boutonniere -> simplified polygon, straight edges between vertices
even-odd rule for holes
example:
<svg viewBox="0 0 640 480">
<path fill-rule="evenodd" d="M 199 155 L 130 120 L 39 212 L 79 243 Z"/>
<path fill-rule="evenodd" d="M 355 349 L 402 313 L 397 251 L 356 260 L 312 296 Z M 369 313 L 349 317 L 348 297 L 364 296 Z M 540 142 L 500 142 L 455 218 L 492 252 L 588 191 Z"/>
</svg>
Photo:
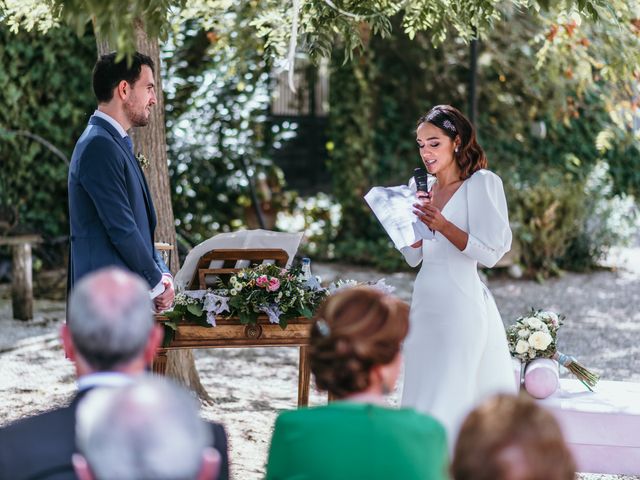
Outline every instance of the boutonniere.
<svg viewBox="0 0 640 480">
<path fill-rule="evenodd" d="M 141 153 L 136 154 L 136 158 L 139 164 L 142 169 L 146 169 L 149 165 L 150 163 L 148 159 Z"/>
</svg>

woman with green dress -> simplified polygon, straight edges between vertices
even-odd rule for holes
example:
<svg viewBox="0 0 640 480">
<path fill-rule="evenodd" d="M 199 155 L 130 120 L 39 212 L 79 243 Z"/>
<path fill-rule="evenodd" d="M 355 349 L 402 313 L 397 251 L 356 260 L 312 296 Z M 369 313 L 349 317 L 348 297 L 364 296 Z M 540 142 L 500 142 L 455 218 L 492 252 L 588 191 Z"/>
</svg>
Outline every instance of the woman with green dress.
<svg viewBox="0 0 640 480">
<path fill-rule="evenodd" d="M 356 287 L 342 290 L 328 298 L 318 311 L 311 333 L 309 353 L 310 366 L 318 387 L 329 392 L 336 400 L 326 406 L 283 412 L 277 419 L 270 449 L 266 480 L 321 480 L 362 479 L 443 480 L 448 478 L 447 448 L 444 427 L 434 419 L 408 408 L 397 409 L 386 406 L 385 396 L 395 387 L 401 367 L 401 344 L 407 333 L 409 308 L 405 302 L 372 288 Z M 436 364 L 424 368 L 437 368 Z"/>
</svg>

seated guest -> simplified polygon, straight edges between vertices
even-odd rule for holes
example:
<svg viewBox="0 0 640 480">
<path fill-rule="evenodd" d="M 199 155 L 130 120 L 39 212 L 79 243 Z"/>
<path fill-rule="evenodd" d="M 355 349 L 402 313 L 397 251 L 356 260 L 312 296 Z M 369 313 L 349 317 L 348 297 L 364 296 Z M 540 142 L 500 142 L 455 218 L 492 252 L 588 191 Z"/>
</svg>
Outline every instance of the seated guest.
<svg viewBox="0 0 640 480">
<path fill-rule="evenodd" d="M 409 409 L 394 409 L 386 406 L 384 396 L 394 389 L 401 367 L 401 344 L 407 333 L 409 306 L 400 300 L 371 288 L 358 287 L 343 290 L 328 298 L 320 308 L 311 331 L 309 361 L 317 386 L 338 399 L 327 406 L 284 412 L 277 418 L 269 454 L 266 478 L 270 480 L 297 479 L 315 480 L 368 479 L 438 480 L 447 478 L 447 450 L 444 428 L 434 419 Z"/>
<path fill-rule="evenodd" d="M 575 464 L 558 424 L 554 417 L 528 396 L 499 395 L 491 398 L 471 412 L 464 421 L 455 446 L 452 473 L 454 480 L 573 480 L 575 476 Z"/>
<path fill-rule="evenodd" d="M 124 387 L 105 389 L 96 389 L 80 401 L 76 416 L 76 440 L 79 452 L 73 455 L 73 463 L 79 478 L 83 480 L 138 480 L 142 479 L 165 480 L 216 480 L 220 464 L 220 454 L 211 446 L 212 432 L 198 414 L 198 405 L 188 392 L 161 377 L 149 376 Z"/>
<path fill-rule="evenodd" d="M 149 297 L 148 284 L 136 275 L 118 268 L 111 267 L 87 275 L 76 284 L 69 298 L 67 324 L 63 325 L 61 332 L 63 346 L 67 356 L 75 365 L 79 391 L 69 405 L 34 417 L 23 419 L 0 429 L 0 479 L 21 480 L 33 479 L 46 480 L 76 480 L 70 456 L 75 452 L 75 414 L 79 400 L 90 390 L 99 387 L 110 387 L 130 384 L 134 377 L 144 373 L 151 364 L 163 335 L 162 328 L 155 323 L 152 313 L 153 305 Z M 211 424 L 215 445 L 222 457 L 220 479 L 228 479 L 227 443 L 226 434 L 221 425 Z"/>
</svg>

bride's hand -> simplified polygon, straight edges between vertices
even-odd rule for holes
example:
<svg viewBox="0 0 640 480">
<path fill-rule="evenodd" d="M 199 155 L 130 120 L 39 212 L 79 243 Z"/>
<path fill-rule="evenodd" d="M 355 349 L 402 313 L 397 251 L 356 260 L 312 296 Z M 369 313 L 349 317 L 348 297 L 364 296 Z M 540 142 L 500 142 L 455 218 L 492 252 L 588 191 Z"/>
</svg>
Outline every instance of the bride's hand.
<svg viewBox="0 0 640 480">
<path fill-rule="evenodd" d="M 427 226 L 433 231 L 442 232 L 448 222 L 445 217 L 441 214 L 440 210 L 432 204 L 430 200 L 427 200 L 413 205 L 414 208 L 413 213 Z"/>
</svg>

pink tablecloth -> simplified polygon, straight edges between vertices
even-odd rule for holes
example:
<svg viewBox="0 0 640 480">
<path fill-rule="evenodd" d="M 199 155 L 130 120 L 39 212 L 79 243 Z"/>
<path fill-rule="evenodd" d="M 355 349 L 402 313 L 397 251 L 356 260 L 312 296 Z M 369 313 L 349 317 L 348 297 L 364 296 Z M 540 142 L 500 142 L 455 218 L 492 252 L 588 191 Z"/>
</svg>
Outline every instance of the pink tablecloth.
<svg viewBox="0 0 640 480">
<path fill-rule="evenodd" d="M 576 459 L 579 472 L 635 475 L 640 474 L 640 383 L 605 381 L 599 382 L 595 392 L 590 392 L 577 380 L 561 379 L 559 390 L 551 396 L 538 402 L 553 412 L 559 421 Z"/>
</svg>

